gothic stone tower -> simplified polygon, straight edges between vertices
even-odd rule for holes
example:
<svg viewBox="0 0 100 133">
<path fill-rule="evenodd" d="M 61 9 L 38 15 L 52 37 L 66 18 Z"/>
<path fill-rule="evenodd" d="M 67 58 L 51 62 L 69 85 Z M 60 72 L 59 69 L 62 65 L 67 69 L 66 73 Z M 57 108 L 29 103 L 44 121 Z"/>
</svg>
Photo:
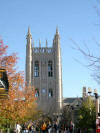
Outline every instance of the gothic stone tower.
<svg viewBox="0 0 100 133">
<path fill-rule="evenodd" d="M 46 47 L 41 47 L 41 43 L 39 40 L 39 47 L 32 47 L 31 40 L 32 40 L 32 36 L 30 32 L 30 30 L 28 27 L 28 31 L 26 39 L 27 39 L 26 52 L 26 79 L 27 85 L 32 85 L 34 86 L 36 91 L 35 95 L 37 98 L 38 107 L 46 113 L 52 114 L 53 113 L 59 113 L 62 107 L 62 70 L 61 57 L 60 38 L 58 31 L 58 29 L 56 29 L 56 33 L 53 40 L 53 45 L 52 47 L 48 47 L 47 44 L 47 40 L 46 43 Z"/>
</svg>

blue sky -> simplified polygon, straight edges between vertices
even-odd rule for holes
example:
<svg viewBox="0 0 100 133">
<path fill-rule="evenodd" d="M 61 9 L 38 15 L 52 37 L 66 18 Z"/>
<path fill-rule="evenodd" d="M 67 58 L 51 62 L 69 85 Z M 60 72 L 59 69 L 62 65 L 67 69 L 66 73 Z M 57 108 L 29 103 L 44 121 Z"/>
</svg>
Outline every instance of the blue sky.
<svg viewBox="0 0 100 133">
<path fill-rule="evenodd" d="M 70 38 L 77 42 L 79 46 L 83 48 L 84 47 L 84 43 L 86 43 L 90 49 L 96 53 L 97 52 L 97 48 L 95 47 L 96 43 L 95 44 L 94 37 L 99 43 L 100 41 L 100 27 L 99 27 L 94 24 L 99 23 L 100 18 L 97 16 L 96 11 L 93 6 L 98 6 L 96 7 L 100 8 L 100 0 L 46 0 L 1 0 L 0 3 L 0 35 L 4 41 L 4 43 L 8 45 L 9 47 L 8 52 L 10 53 L 14 52 L 18 53 L 18 57 L 20 58 L 17 67 L 18 65 L 18 70 L 25 70 L 25 66 L 26 46 L 26 36 L 28 28 L 30 25 L 33 41 L 34 39 L 35 46 L 39 46 L 39 39 L 41 39 L 42 46 L 45 46 L 45 42 L 46 38 L 48 41 L 48 45 L 52 47 L 52 42 L 54 35 L 56 31 L 56 26 L 58 26 L 61 39 L 62 60 L 63 82 L 63 96 L 66 97 L 72 97 L 81 96 L 82 94 L 82 88 L 83 86 L 90 87 L 93 89 L 98 88 L 99 93 L 100 95 L 100 89 L 99 85 L 95 82 L 91 76 L 91 72 L 88 68 L 84 67 L 76 61 L 74 60 L 77 59 L 81 61 L 81 62 L 86 63 L 86 62 L 83 56 L 77 51 L 72 49 L 73 44 Z M 98 48 L 98 53 L 100 53 L 99 50 Z"/>
</svg>

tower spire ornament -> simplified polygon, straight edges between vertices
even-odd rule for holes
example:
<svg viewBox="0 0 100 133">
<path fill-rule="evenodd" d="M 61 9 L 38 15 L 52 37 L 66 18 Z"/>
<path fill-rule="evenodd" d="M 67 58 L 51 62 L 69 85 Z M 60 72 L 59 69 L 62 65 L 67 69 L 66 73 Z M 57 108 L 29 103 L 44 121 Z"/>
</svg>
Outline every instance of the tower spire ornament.
<svg viewBox="0 0 100 133">
<path fill-rule="evenodd" d="M 30 29 L 30 27 L 28 27 L 28 34 L 31 34 Z"/>
<path fill-rule="evenodd" d="M 26 39 L 31 38 L 32 40 L 32 36 L 30 31 L 30 27 L 28 27 L 28 31 Z"/>
<path fill-rule="evenodd" d="M 55 48 L 60 45 L 60 37 L 58 29 L 58 27 L 56 27 L 56 32 L 54 36 L 53 45 Z"/>
<path fill-rule="evenodd" d="M 28 32 L 30 35 L 30 27 L 28 27 Z"/>
<path fill-rule="evenodd" d="M 59 34 L 58 27 L 57 25 L 56 30 L 56 35 L 58 35 Z"/>
</svg>

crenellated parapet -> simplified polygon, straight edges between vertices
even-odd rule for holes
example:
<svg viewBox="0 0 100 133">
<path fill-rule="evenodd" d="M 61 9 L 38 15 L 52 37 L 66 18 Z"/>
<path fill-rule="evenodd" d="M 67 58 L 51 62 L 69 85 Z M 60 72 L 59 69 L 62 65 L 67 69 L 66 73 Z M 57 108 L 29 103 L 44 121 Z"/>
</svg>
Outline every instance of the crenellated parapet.
<svg viewBox="0 0 100 133">
<path fill-rule="evenodd" d="M 53 48 L 46 48 L 44 47 L 40 48 L 36 47 L 38 48 L 33 48 L 32 52 L 33 51 L 35 53 L 43 54 L 44 53 L 49 53 L 47 54 L 53 53 Z"/>
</svg>

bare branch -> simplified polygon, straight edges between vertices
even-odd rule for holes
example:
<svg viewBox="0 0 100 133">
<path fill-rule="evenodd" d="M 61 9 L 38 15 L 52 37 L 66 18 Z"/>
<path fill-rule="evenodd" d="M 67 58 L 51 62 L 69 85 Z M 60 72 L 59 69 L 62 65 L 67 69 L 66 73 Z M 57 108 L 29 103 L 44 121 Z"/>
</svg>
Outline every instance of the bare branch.
<svg viewBox="0 0 100 133">
<path fill-rule="evenodd" d="M 70 39 L 74 45 L 75 48 L 74 49 L 78 51 L 87 59 L 88 63 L 89 64 L 84 64 L 80 61 L 76 59 L 74 59 L 74 60 L 83 66 L 88 68 L 89 69 L 93 71 L 93 74 L 90 76 L 94 77 L 95 80 L 99 83 L 100 83 L 100 56 L 96 56 L 91 52 L 90 51 L 86 43 L 84 43 L 84 45 L 86 50 L 85 51 L 83 47 L 82 49 L 73 39 Z M 98 43 L 96 40 L 96 44 L 98 44 Z M 98 46 L 100 45 L 96 45 Z"/>
</svg>

